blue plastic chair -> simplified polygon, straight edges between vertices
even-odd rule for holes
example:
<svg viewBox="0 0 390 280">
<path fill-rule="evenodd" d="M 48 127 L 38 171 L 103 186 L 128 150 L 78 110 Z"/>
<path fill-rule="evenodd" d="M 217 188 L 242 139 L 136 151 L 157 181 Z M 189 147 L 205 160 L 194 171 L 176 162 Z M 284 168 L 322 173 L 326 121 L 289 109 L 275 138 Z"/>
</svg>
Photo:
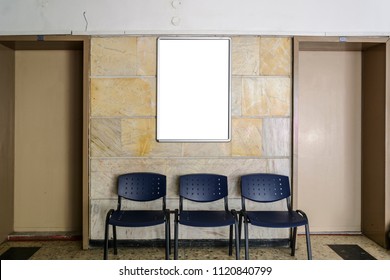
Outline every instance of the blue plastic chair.
<svg viewBox="0 0 390 280">
<path fill-rule="evenodd" d="M 222 175 L 212 174 L 189 174 L 180 177 L 180 187 L 179 209 L 175 209 L 175 231 L 174 258 L 178 259 L 178 244 L 179 224 L 194 227 L 216 227 L 229 226 L 229 255 L 232 255 L 233 235 L 233 225 L 235 229 L 235 237 L 236 259 L 239 259 L 238 221 L 237 211 L 228 209 L 228 196 L 227 177 Z M 183 210 L 183 200 L 185 199 L 199 203 L 212 202 L 223 199 L 224 199 L 224 210 Z"/>
<path fill-rule="evenodd" d="M 291 256 L 295 256 L 295 251 L 297 228 L 299 226 L 305 226 L 306 240 L 308 259 L 312 259 L 311 246 L 310 241 L 309 222 L 305 213 L 300 210 L 293 211 L 291 206 L 289 177 L 275 174 L 249 174 L 241 177 L 241 187 L 242 209 L 240 213 L 240 234 L 241 232 L 242 222 L 244 222 L 245 242 L 245 259 L 249 259 L 248 223 L 252 224 L 254 226 L 276 228 L 291 228 L 290 236 Z M 245 203 L 246 199 L 256 202 L 265 203 L 269 203 L 286 199 L 287 203 L 287 209 L 284 211 L 247 211 Z"/>
<path fill-rule="evenodd" d="M 116 227 L 144 227 L 153 226 L 165 223 L 165 258 L 169 260 L 170 248 L 170 213 L 169 209 L 166 209 L 166 177 L 167 176 L 155 173 L 131 173 L 118 176 L 118 202 L 116 210 L 112 209 L 108 211 L 106 218 L 105 226 L 104 259 L 107 259 L 108 249 L 108 243 L 109 225 L 112 225 L 113 229 L 113 240 L 114 254 L 117 255 L 117 242 Z M 154 201 L 152 200 L 162 199 L 162 210 L 122 210 L 122 199 L 141 202 Z"/>
</svg>

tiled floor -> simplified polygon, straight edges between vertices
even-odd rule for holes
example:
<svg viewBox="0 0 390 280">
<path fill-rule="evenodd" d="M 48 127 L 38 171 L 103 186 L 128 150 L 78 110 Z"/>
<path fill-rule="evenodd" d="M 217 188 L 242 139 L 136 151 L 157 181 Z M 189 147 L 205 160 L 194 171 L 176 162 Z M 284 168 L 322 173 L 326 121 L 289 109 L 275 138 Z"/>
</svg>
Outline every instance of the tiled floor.
<svg viewBox="0 0 390 280">
<path fill-rule="evenodd" d="M 81 241 L 13 241 L 11 242 L 6 242 L 0 245 L 0 254 L 4 253 L 9 247 L 21 247 L 25 246 L 38 247 L 42 247 L 30 258 L 38 260 L 89 260 L 102 259 L 103 255 L 103 248 L 93 248 L 86 250 L 81 250 Z M 311 238 L 313 255 L 313 259 L 320 260 L 335 260 L 342 259 L 327 245 L 332 244 L 354 244 L 358 245 L 377 259 L 384 260 L 390 260 L 390 250 L 386 250 L 364 236 L 356 235 L 312 235 Z M 305 236 L 298 236 L 298 243 L 295 257 L 290 257 L 290 248 L 267 248 L 263 247 L 255 248 L 250 248 L 250 259 L 281 260 L 302 260 L 307 259 L 305 241 Z M 223 260 L 234 259 L 234 255 L 229 257 L 227 253 L 227 248 L 220 247 L 216 248 L 179 247 L 179 259 L 184 260 L 211 260 L 216 259 Z M 149 259 L 164 259 L 164 248 L 118 248 L 118 255 L 114 256 L 111 249 L 109 255 L 109 259 L 136 259 L 140 260 Z M 241 258 L 244 259 L 244 251 L 242 247 L 241 254 Z"/>
</svg>

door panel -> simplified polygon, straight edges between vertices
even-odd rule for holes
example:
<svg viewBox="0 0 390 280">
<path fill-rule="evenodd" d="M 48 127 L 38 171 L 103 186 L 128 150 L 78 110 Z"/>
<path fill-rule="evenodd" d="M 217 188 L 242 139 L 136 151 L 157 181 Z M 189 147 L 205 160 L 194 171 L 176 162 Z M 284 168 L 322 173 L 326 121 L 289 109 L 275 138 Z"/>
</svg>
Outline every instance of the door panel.
<svg viewBox="0 0 390 280">
<path fill-rule="evenodd" d="M 336 232 L 361 231 L 361 52 L 325 51 L 301 51 L 299 55 L 299 106 L 298 113 L 299 117 L 298 136 L 298 187 L 297 206 L 308 214 L 312 232 Z"/>
<path fill-rule="evenodd" d="M 15 218 L 14 223 L 15 231 L 81 231 L 82 154 L 82 52 L 74 50 L 16 50 L 16 57 L 15 119 Z"/>
</svg>

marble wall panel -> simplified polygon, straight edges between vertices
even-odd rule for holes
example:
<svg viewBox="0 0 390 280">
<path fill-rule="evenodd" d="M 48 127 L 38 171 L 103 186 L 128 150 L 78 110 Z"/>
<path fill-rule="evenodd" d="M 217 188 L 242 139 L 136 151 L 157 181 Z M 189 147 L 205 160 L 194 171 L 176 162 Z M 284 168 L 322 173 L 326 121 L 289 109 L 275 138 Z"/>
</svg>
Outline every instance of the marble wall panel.
<svg viewBox="0 0 390 280">
<path fill-rule="evenodd" d="M 262 154 L 262 119 L 238 118 L 240 119 L 232 119 L 232 156 L 253 156 L 260 157 Z"/>
<path fill-rule="evenodd" d="M 229 142 L 227 143 L 183 143 L 183 157 L 226 157 L 231 156 L 231 143 Z"/>
<path fill-rule="evenodd" d="M 156 116 L 156 80 L 153 76 L 146 78 L 97 78 L 91 79 L 91 117 L 111 117 L 152 116 Z"/>
<path fill-rule="evenodd" d="M 137 37 L 137 75 L 142 76 L 155 76 L 156 74 L 157 44 L 157 37 Z"/>
<path fill-rule="evenodd" d="M 116 208 L 115 204 L 115 200 L 90 200 L 90 239 L 100 240 L 104 239 L 105 221 L 105 217 L 109 209 L 114 209 Z"/>
<path fill-rule="evenodd" d="M 291 161 L 290 157 L 286 157 L 284 158 L 275 158 L 267 159 L 267 163 L 266 170 L 267 173 L 273 173 L 283 175 L 290 177 L 290 181 L 291 179 Z"/>
<path fill-rule="evenodd" d="M 120 174 L 131 172 L 155 172 L 159 173 L 166 174 L 167 170 L 167 164 L 169 164 L 169 159 L 167 158 L 112 158 L 92 158 L 90 161 L 90 172 L 109 172 L 113 173 Z"/>
<path fill-rule="evenodd" d="M 260 75 L 269 76 L 269 75 L 278 76 L 287 76 L 291 75 L 292 71 L 292 38 L 279 38 L 271 37 L 273 38 L 262 37 L 260 40 Z"/>
<path fill-rule="evenodd" d="M 242 109 L 242 116 L 290 116 L 291 106 L 291 79 L 283 77 L 258 77 L 245 77 L 243 80 Z"/>
<path fill-rule="evenodd" d="M 155 119 L 122 119 L 122 139 L 123 147 L 127 154 L 131 156 L 148 156 L 153 155 L 153 148 L 155 140 Z"/>
<path fill-rule="evenodd" d="M 121 137 L 123 150 L 126 155 L 131 156 L 142 157 L 181 156 L 182 152 L 182 143 L 161 143 L 156 140 L 156 118 L 135 118 L 133 119 L 122 119 L 122 133 Z"/>
<path fill-rule="evenodd" d="M 122 174 L 117 172 L 111 171 L 90 171 L 90 181 L 91 185 L 90 196 L 91 199 L 113 199 L 117 198 L 117 177 Z"/>
<path fill-rule="evenodd" d="M 151 159 L 131 158 L 107 158 L 103 159 L 91 159 L 91 183 L 93 187 L 91 191 L 91 197 L 95 199 L 112 198 L 116 196 L 115 191 L 116 189 L 115 184 L 117 176 L 121 174 L 133 172 L 154 172 L 163 174 L 167 176 L 167 196 L 171 198 L 178 198 L 178 188 L 179 176 L 191 173 L 213 173 L 228 176 L 229 196 L 236 198 L 240 197 L 239 184 L 240 176 L 250 173 L 255 173 L 268 172 L 284 174 L 288 175 L 288 159 L 271 159 L 241 158 L 179 158 L 155 158 Z"/>
<path fill-rule="evenodd" d="M 241 116 L 241 106 L 242 86 L 242 78 L 240 77 L 234 77 L 233 75 L 231 83 L 232 90 L 231 91 L 231 115 L 234 116 Z"/>
<path fill-rule="evenodd" d="M 251 36 L 245 37 L 232 37 L 232 75 L 259 75 L 259 59 L 260 38 Z"/>
<path fill-rule="evenodd" d="M 285 157 L 290 156 L 291 152 L 291 141 L 290 118 L 264 118 L 263 121 L 263 146 L 262 144 L 263 151 L 263 155 L 267 157 Z"/>
<path fill-rule="evenodd" d="M 136 75 L 137 69 L 137 37 L 120 37 L 98 38 L 96 37 L 91 39 L 91 76 L 119 76 Z"/>
<path fill-rule="evenodd" d="M 119 156 L 122 154 L 121 135 L 121 119 L 109 119 L 93 118 L 90 122 L 90 155 L 93 157 L 104 157 Z"/>
</svg>

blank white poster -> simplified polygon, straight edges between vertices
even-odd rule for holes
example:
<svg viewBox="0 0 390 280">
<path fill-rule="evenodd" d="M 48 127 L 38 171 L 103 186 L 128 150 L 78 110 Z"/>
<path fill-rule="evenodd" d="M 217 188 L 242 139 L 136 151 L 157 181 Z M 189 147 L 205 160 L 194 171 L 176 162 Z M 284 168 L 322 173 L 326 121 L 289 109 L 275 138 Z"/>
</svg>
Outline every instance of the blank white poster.
<svg viewBox="0 0 390 280">
<path fill-rule="evenodd" d="M 157 141 L 162 142 L 225 142 L 230 141 L 231 130 L 230 97 L 231 70 L 230 59 L 230 38 L 218 38 L 214 37 L 206 38 L 188 38 L 172 37 L 172 38 L 158 38 L 157 87 Z"/>
</svg>

